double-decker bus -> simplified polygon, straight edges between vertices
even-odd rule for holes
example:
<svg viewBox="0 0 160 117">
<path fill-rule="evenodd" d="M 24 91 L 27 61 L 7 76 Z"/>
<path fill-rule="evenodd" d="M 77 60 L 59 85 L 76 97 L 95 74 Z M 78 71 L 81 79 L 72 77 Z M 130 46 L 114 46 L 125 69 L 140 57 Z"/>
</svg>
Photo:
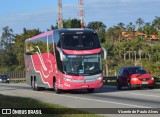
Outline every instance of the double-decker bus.
<svg viewBox="0 0 160 117">
<path fill-rule="evenodd" d="M 38 90 L 43 87 L 46 88 L 54 88 L 56 93 L 60 93 L 64 90 L 81 89 L 86 89 L 90 93 L 94 92 L 94 88 L 101 88 L 103 85 L 102 62 L 102 51 L 106 49 L 101 48 L 100 42 L 98 36 L 96 32 L 90 29 L 58 29 L 47 32 L 25 40 L 25 60 L 26 80 L 28 84 L 30 84 L 33 90 Z M 104 55 L 106 56 L 106 51 L 104 51 Z"/>
</svg>

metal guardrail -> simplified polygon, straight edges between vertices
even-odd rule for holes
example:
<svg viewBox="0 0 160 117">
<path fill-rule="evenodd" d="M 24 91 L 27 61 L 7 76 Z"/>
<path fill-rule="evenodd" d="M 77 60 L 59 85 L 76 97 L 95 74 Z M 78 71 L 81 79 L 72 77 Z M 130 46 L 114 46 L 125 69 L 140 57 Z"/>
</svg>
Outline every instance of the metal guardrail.
<svg viewBox="0 0 160 117">
<path fill-rule="evenodd" d="M 105 76 L 104 77 L 104 81 L 107 83 L 115 83 L 117 78 L 115 77 L 117 76 L 107 76 L 109 77 Z M 160 85 L 160 78 L 154 77 L 155 81 L 156 86 L 157 85 Z"/>
<path fill-rule="evenodd" d="M 10 80 L 10 82 L 22 82 L 26 81 L 25 76 L 25 71 L 20 71 L 16 72 L 12 72 L 6 73 L 8 76 Z"/>
<path fill-rule="evenodd" d="M 104 76 L 103 80 L 104 78 L 104 82 L 108 83 L 112 82 L 112 83 L 116 82 L 116 76 L 112 76 L 108 77 Z"/>
</svg>

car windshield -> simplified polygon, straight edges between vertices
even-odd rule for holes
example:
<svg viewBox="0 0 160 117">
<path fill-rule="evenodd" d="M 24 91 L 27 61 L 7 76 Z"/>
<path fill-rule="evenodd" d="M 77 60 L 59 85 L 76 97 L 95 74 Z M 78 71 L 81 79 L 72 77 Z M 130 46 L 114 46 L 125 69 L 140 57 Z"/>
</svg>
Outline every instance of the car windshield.
<svg viewBox="0 0 160 117">
<path fill-rule="evenodd" d="M 7 79 L 8 78 L 7 75 L 0 75 L 0 79 Z"/>
<path fill-rule="evenodd" d="M 129 72 L 132 74 L 143 74 L 147 73 L 143 68 L 139 67 L 136 67 L 132 68 L 128 68 Z"/>
<path fill-rule="evenodd" d="M 97 34 L 93 33 L 88 33 L 72 34 L 68 33 L 66 34 L 62 34 L 62 47 L 63 49 L 78 50 L 86 50 L 100 48 L 100 44 Z"/>
<path fill-rule="evenodd" d="M 83 55 L 79 56 L 73 55 L 66 55 L 66 59 L 63 63 L 64 68 L 63 68 L 65 73 L 67 74 L 78 75 L 76 76 L 83 75 L 92 75 L 97 74 L 102 72 L 101 58 L 101 54 L 95 54 L 93 55 Z"/>
</svg>

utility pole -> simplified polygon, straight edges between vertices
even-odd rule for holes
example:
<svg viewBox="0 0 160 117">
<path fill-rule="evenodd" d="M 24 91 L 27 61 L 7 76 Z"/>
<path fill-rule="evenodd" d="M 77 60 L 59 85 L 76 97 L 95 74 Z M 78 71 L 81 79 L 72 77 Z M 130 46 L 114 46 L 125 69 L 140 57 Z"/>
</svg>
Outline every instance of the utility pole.
<svg viewBox="0 0 160 117">
<path fill-rule="evenodd" d="M 83 0 L 79 0 L 79 12 L 80 20 L 81 28 L 84 28 L 84 9 L 83 11 L 84 1 Z"/>
<path fill-rule="evenodd" d="M 62 9 L 62 0 L 58 0 L 58 29 L 59 29 L 63 28 L 63 22 Z"/>
</svg>

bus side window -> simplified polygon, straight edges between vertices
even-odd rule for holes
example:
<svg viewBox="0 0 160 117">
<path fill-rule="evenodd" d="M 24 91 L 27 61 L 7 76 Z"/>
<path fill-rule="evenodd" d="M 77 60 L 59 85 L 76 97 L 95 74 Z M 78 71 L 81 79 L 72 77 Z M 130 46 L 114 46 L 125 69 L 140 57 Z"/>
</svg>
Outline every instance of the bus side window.
<svg viewBox="0 0 160 117">
<path fill-rule="evenodd" d="M 34 45 L 32 41 L 29 41 L 25 43 L 25 53 L 26 55 L 30 55 L 35 54 L 33 52 L 34 48 L 33 50 L 33 45 Z"/>
<path fill-rule="evenodd" d="M 59 40 L 58 44 L 57 42 L 57 47 L 61 48 L 61 41 Z"/>
<path fill-rule="evenodd" d="M 54 43 L 52 41 L 52 35 L 49 35 L 48 38 L 48 47 L 47 51 L 48 49 L 50 53 L 54 54 Z"/>
</svg>

